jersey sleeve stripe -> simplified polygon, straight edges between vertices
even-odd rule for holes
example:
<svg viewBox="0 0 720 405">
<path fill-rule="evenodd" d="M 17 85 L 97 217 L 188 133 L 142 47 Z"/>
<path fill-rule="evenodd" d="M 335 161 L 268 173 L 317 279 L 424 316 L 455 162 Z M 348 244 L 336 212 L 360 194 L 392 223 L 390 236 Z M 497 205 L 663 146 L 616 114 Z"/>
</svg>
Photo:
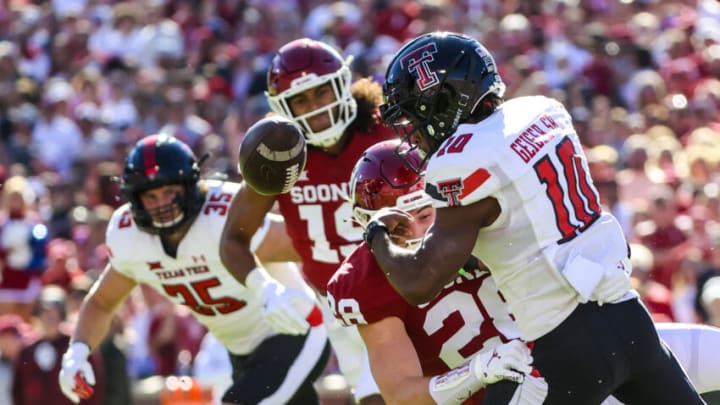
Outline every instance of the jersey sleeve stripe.
<svg viewBox="0 0 720 405">
<path fill-rule="evenodd" d="M 484 168 L 480 168 L 471 174 L 463 181 L 464 185 L 463 190 L 459 197 L 464 198 L 471 194 L 486 182 L 492 175 Z"/>
</svg>

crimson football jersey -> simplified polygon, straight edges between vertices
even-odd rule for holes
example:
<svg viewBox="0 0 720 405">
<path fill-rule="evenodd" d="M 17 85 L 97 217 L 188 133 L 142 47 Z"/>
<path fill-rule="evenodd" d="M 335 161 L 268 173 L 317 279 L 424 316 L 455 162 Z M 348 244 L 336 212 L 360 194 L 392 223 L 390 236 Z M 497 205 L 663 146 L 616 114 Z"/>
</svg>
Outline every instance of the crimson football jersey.
<svg viewBox="0 0 720 405">
<path fill-rule="evenodd" d="M 328 300 L 337 318 L 346 325 L 369 324 L 394 315 L 401 319 L 418 355 L 425 376 L 441 374 L 461 365 L 482 349 L 495 346 L 519 336 L 519 332 L 487 269 L 478 269 L 477 260 L 468 260 L 469 265 L 430 302 L 417 306 L 407 303 L 390 285 L 367 245 L 363 244 L 350 255 L 334 275 L 328 285 Z"/>
<path fill-rule="evenodd" d="M 324 294 L 328 281 L 345 257 L 349 255 L 361 240 L 363 229 L 352 220 L 352 207 L 349 201 L 349 180 L 354 165 L 366 149 L 377 142 L 395 138 L 394 131 L 379 125 L 372 129 L 370 133 L 355 133 L 344 150 L 339 155 L 334 156 L 315 148 L 309 148 L 306 165 L 299 179 L 289 192 L 278 196 L 279 209 L 285 220 L 288 233 L 296 250 L 302 258 L 302 269 L 306 278 L 316 289 Z"/>
</svg>

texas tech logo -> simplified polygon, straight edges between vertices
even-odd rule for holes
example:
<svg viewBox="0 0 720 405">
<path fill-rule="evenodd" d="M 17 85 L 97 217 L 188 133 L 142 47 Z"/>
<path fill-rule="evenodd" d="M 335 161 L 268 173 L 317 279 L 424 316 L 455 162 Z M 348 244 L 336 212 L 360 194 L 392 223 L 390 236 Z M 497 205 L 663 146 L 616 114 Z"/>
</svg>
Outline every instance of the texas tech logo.
<svg viewBox="0 0 720 405">
<path fill-rule="evenodd" d="M 448 206 L 451 207 L 460 206 L 460 201 L 459 196 L 464 188 L 463 185 L 462 179 L 458 178 L 449 180 L 446 181 L 438 182 L 438 189 L 439 193 L 443 196 L 448 203 Z"/>
<path fill-rule="evenodd" d="M 439 81 L 436 73 L 430 69 L 430 67 L 428 63 L 434 61 L 434 54 L 437 53 L 436 43 L 432 42 L 414 50 L 403 56 L 400 61 L 400 65 L 404 68 L 406 67 L 409 72 L 417 76 L 417 84 L 420 91 L 423 91 L 430 87 L 439 83 Z"/>
</svg>

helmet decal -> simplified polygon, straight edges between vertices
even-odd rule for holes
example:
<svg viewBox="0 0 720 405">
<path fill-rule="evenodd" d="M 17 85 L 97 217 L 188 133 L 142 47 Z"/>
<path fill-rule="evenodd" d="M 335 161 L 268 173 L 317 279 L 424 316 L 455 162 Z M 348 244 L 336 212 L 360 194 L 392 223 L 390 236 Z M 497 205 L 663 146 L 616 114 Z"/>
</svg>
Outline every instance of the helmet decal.
<svg viewBox="0 0 720 405">
<path fill-rule="evenodd" d="M 447 32 L 433 32 L 418 37 L 406 43 L 395 55 L 388 65 L 383 86 L 384 103 L 380 108 L 384 123 L 392 128 L 409 143 L 418 144 L 411 138 L 419 136 L 426 142 L 426 151 L 431 155 L 437 151 L 442 142 L 454 134 L 458 126 L 467 120 L 488 95 L 503 97 L 505 86 L 492 56 L 481 43 L 462 34 Z"/>
<path fill-rule="evenodd" d="M 417 77 L 417 82 L 418 88 L 422 91 L 440 83 L 437 74 L 430 69 L 429 62 L 433 62 L 434 58 L 433 55 L 437 53 L 437 46 L 435 42 L 431 42 L 410 52 L 402 57 L 400 61 L 401 66 L 406 67 L 410 73 L 414 73 Z"/>
<path fill-rule="evenodd" d="M 145 176 L 149 178 L 153 178 L 158 171 L 158 169 L 155 151 L 156 138 L 152 137 L 148 137 L 142 140 L 143 146 L 143 156 L 144 168 Z"/>
</svg>

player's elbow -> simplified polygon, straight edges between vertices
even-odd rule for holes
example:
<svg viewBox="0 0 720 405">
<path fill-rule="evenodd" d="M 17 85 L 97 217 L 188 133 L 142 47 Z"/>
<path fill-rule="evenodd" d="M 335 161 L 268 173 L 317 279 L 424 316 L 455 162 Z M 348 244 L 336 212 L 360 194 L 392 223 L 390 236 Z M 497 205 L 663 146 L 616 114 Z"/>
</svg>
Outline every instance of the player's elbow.
<svg viewBox="0 0 720 405">
<path fill-rule="evenodd" d="M 236 230 L 226 227 L 223 231 L 220 242 L 219 252 L 221 261 L 226 264 L 232 262 L 238 252 L 243 249 L 247 249 L 249 245 L 247 238 L 242 233 Z"/>
</svg>

